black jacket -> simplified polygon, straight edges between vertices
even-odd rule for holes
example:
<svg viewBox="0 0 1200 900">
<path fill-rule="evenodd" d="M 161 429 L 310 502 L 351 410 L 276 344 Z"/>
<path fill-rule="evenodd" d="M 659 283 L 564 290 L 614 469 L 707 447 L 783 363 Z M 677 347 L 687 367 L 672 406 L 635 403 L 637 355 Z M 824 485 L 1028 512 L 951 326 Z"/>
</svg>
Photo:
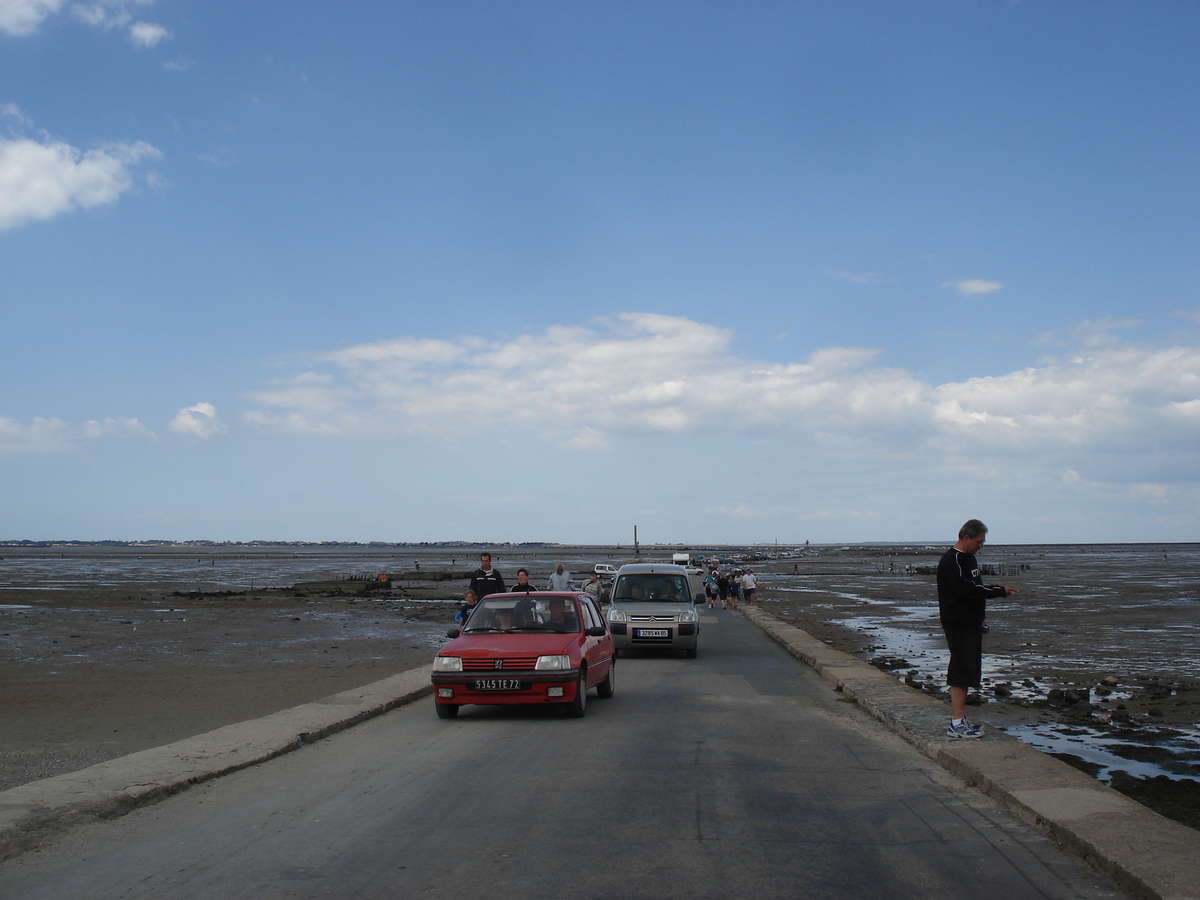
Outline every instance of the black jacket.
<svg viewBox="0 0 1200 900">
<path fill-rule="evenodd" d="M 952 547 L 940 559 L 937 569 L 937 585 L 940 619 L 943 627 L 976 628 L 983 626 L 986 613 L 986 602 L 988 598 L 1005 596 L 1007 590 L 1002 586 L 983 585 L 978 563 L 974 555 L 965 553 Z"/>
<path fill-rule="evenodd" d="M 472 577 L 469 588 L 475 592 L 477 601 L 482 601 L 485 596 L 492 594 L 505 593 L 505 586 L 502 576 L 494 567 L 486 572 L 481 568 L 476 570 Z"/>
</svg>

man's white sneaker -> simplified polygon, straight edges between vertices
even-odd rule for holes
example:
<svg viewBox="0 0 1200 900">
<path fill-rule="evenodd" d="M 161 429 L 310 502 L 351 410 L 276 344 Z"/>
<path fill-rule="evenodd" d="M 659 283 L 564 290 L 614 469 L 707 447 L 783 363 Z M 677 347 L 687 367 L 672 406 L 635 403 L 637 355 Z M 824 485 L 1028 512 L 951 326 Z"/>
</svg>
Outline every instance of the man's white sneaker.
<svg viewBox="0 0 1200 900">
<path fill-rule="evenodd" d="M 982 726 L 973 724 L 964 719 L 962 723 L 957 725 L 952 722 L 947 728 L 947 735 L 951 737 L 964 738 L 977 738 L 982 736 Z"/>
</svg>

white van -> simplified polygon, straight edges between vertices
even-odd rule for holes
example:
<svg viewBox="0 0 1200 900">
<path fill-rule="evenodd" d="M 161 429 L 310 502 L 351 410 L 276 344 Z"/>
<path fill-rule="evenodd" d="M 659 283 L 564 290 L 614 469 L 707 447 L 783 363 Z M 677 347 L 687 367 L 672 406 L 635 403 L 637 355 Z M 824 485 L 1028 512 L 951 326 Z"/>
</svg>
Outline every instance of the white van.
<svg viewBox="0 0 1200 900">
<path fill-rule="evenodd" d="M 594 566 L 594 571 L 599 577 L 611 579 L 615 577 L 617 573 L 617 568 L 610 564 L 599 563 Z"/>
</svg>

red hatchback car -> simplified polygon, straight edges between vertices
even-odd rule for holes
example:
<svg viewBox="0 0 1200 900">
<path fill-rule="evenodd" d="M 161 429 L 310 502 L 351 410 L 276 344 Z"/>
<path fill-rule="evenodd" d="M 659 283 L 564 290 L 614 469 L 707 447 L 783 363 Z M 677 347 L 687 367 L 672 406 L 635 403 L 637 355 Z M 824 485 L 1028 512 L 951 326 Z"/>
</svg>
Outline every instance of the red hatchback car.
<svg viewBox="0 0 1200 900">
<path fill-rule="evenodd" d="M 605 622 L 589 596 L 580 593 L 536 592 L 490 595 L 479 602 L 462 629 L 451 629 L 447 635 L 453 638 L 434 658 L 432 676 L 436 712 L 441 719 L 455 717 L 463 704 L 563 704 L 568 714 L 578 717 L 585 715 L 588 688 L 596 687 L 599 698 L 611 698 L 615 687 L 615 655 L 613 643 Z"/>
</svg>

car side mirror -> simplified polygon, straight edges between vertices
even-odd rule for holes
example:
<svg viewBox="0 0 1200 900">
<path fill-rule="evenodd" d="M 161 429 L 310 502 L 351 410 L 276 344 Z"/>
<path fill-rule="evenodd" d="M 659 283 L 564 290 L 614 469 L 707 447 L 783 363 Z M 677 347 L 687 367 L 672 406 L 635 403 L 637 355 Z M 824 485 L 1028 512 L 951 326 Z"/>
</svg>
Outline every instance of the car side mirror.
<svg viewBox="0 0 1200 900">
<path fill-rule="evenodd" d="M 697 593 L 695 596 L 694 602 L 701 605 L 705 603 L 705 598 L 703 594 Z"/>
<path fill-rule="evenodd" d="M 607 632 L 605 627 L 601 626 L 594 626 L 586 629 L 586 635 L 593 637 L 599 637 L 604 636 Z"/>
<path fill-rule="evenodd" d="M 446 635 L 449 638 L 455 638 L 460 637 L 461 629 L 457 627 L 453 627 L 447 630 Z"/>
</svg>

